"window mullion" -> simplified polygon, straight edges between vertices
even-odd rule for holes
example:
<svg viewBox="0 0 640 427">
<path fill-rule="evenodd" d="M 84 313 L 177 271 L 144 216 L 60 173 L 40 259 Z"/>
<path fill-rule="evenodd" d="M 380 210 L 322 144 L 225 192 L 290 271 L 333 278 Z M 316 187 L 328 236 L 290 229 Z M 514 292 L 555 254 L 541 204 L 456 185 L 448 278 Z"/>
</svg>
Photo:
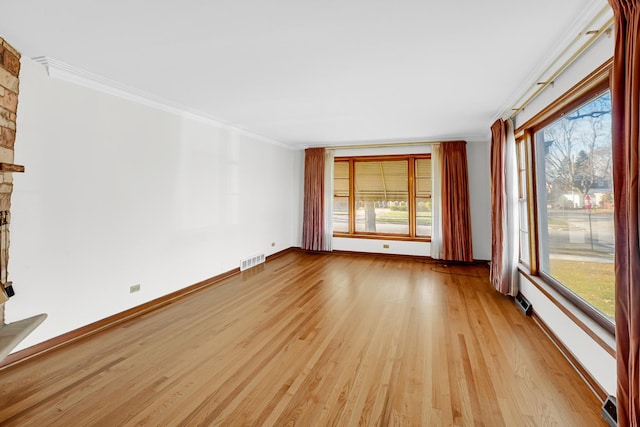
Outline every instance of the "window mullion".
<svg viewBox="0 0 640 427">
<path fill-rule="evenodd" d="M 415 165 L 416 159 L 411 156 L 408 160 L 408 201 L 409 229 L 409 233 L 410 237 L 416 237 L 416 200 L 415 177 Z"/>
<path fill-rule="evenodd" d="M 532 133 L 530 129 L 526 129 L 524 135 L 525 153 L 526 175 L 527 185 L 526 192 L 528 213 L 529 249 L 529 266 L 531 274 L 538 274 L 539 268 L 538 228 L 537 213 L 537 188 L 535 179 L 536 163 L 533 148 Z"/>
<path fill-rule="evenodd" d="M 355 162 L 352 158 L 349 161 L 349 234 L 352 235 L 355 233 L 356 216 L 355 197 Z"/>
</svg>

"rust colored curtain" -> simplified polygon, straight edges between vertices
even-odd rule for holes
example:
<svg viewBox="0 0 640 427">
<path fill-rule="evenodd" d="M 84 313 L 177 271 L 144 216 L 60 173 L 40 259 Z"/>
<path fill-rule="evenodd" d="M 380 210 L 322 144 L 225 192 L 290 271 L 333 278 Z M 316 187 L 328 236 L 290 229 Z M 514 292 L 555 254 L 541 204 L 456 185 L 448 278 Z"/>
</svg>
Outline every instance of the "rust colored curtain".
<svg viewBox="0 0 640 427">
<path fill-rule="evenodd" d="M 304 183 L 304 201 L 303 220 L 302 249 L 312 251 L 322 251 L 325 245 L 324 220 L 324 184 L 325 162 L 325 148 L 309 148 L 305 150 Z"/>
<path fill-rule="evenodd" d="M 441 179 L 442 189 L 441 193 L 442 201 L 442 259 L 456 261 L 473 261 L 469 194 L 468 187 L 468 168 L 465 141 L 441 143 Z"/>
<path fill-rule="evenodd" d="M 640 273 L 639 194 L 638 178 L 640 174 L 639 161 L 640 67 L 640 0 L 608 0 L 614 11 L 615 33 L 615 48 L 611 79 L 614 210 L 615 244 L 615 270 L 616 304 L 615 312 L 617 355 L 617 409 L 619 426 L 640 426 Z"/>
</svg>

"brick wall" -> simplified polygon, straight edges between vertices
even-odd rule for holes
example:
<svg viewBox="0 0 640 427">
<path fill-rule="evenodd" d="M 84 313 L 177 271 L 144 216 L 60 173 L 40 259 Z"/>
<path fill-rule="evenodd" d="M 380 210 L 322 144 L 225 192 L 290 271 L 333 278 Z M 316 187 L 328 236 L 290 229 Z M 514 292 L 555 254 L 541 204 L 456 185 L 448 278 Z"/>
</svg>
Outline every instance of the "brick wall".
<svg viewBox="0 0 640 427">
<path fill-rule="evenodd" d="M 16 133 L 16 117 L 18 101 L 19 86 L 20 54 L 0 36 L 0 163 L 6 163 L 13 164 L 14 158 L 14 145 Z M 13 189 L 12 174 L 0 172 L 0 212 L 10 211 L 11 194 Z M 8 243 L 0 242 L 0 246 L 6 246 L 0 248 L 0 255 L 3 259 L 8 260 Z M 7 277 L 6 264 L 5 262 L 0 272 L 0 281 L 6 281 Z M 0 307 L 0 319 L 4 324 L 4 306 L 3 303 Z M 6 240 L 9 238 L 7 224 Z"/>
</svg>

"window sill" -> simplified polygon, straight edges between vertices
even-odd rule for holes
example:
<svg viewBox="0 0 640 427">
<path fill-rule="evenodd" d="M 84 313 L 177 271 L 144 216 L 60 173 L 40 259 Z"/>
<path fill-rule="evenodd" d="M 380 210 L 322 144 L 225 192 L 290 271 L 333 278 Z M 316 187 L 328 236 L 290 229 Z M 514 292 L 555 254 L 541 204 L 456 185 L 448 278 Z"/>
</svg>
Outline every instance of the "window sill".
<svg viewBox="0 0 640 427">
<path fill-rule="evenodd" d="M 25 167 L 21 165 L 12 164 L 8 163 L 0 163 L 0 172 L 14 172 L 21 173 L 25 171 Z"/>
<path fill-rule="evenodd" d="M 615 335 L 606 329 L 576 306 L 573 302 L 564 296 L 550 285 L 545 282 L 539 277 L 531 275 L 528 268 L 522 264 L 518 266 L 518 271 L 541 292 L 569 318 L 599 345 L 613 357 L 616 358 L 616 350 Z"/>
<path fill-rule="evenodd" d="M 360 233 L 356 234 L 338 233 L 334 232 L 332 237 L 341 238 L 367 239 L 398 241 L 431 242 L 431 237 L 414 237 L 399 235 L 377 234 L 362 234 Z"/>
</svg>

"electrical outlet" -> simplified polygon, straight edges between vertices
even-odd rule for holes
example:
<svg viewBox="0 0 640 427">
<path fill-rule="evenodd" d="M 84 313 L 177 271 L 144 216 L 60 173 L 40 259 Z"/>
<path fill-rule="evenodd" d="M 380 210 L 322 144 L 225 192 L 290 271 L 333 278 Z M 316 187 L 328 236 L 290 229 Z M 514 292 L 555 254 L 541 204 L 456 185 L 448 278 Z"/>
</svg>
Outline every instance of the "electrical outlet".
<svg viewBox="0 0 640 427">
<path fill-rule="evenodd" d="M 140 284 L 130 285 L 130 293 L 135 293 L 140 291 L 141 287 L 141 285 Z"/>
<path fill-rule="evenodd" d="M 383 248 L 387 249 L 388 247 L 389 249 L 389 244 L 383 244 Z"/>
</svg>

